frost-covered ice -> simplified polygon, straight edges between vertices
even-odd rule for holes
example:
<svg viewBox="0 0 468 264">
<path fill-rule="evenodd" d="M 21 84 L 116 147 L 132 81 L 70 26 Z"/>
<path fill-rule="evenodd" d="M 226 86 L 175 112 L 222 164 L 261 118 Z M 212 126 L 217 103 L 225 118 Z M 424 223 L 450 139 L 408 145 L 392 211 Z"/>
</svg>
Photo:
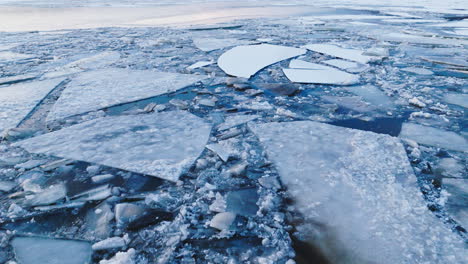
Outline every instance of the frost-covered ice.
<svg viewBox="0 0 468 264">
<path fill-rule="evenodd" d="M 220 39 L 214 38 L 196 38 L 192 40 L 196 47 L 203 51 L 207 52 L 234 46 L 243 45 L 249 45 L 254 43 L 252 41 L 235 39 L 233 38 L 224 38 Z"/>
<path fill-rule="evenodd" d="M 266 44 L 261 44 L 259 45 L 238 46 L 221 55 L 218 60 L 218 65 L 226 74 L 239 77 L 249 78 L 262 69 L 272 64 L 294 57 L 304 54 L 306 50 L 297 48 Z"/>
<path fill-rule="evenodd" d="M 17 237 L 12 240 L 11 244 L 13 246 L 17 262 L 23 264 L 36 264 L 40 263 L 59 264 L 78 264 L 89 263 L 91 260 L 91 244 L 87 242 L 82 241 L 66 240 L 35 237 Z"/>
<path fill-rule="evenodd" d="M 110 68 L 82 73 L 75 78 L 68 84 L 55 104 L 47 117 L 48 121 L 59 120 L 71 116 L 97 110 L 115 105 L 139 100 L 175 91 L 193 84 L 206 78 L 206 76 L 152 71 L 146 70 L 140 70 L 118 69 Z"/>
<path fill-rule="evenodd" d="M 461 94 L 449 93 L 444 95 L 444 99 L 446 103 L 458 105 L 463 107 L 468 108 L 468 94 Z"/>
<path fill-rule="evenodd" d="M 376 57 L 363 55 L 364 51 L 360 50 L 344 48 L 331 44 L 310 44 L 303 47 L 309 50 L 320 53 L 332 56 L 365 64 L 371 61 L 376 60 Z"/>
<path fill-rule="evenodd" d="M 334 68 L 323 65 L 307 62 L 299 60 L 294 60 L 290 62 L 289 69 L 282 69 L 288 79 L 296 83 L 307 83 L 326 84 L 345 85 L 349 85 L 354 84 L 359 82 L 359 76 L 342 71 L 338 70 Z"/>
<path fill-rule="evenodd" d="M 303 214 L 306 220 L 316 223 L 320 226 L 317 237 L 308 238 L 324 248 L 324 252 L 331 255 L 332 260 L 339 261 L 333 258 L 335 247 L 343 246 L 347 262 L 359 263 L 461 263 L 466 260 L 462 241 L 428 211 L 416 184 L 416 178 L 408 161 L 404 148 L 397 138 L 378 134 L 307 121 L 279 123 L 251 124 L 249 126 L 259 138 L 268 155 L 278 170 L 282 180 L 295 200 L 298 211 Z M 337 244 L 327 244 L 319 238 L 327 233 L 334 234 Z"/>
<path fill-rule="evenodd" d="M 45 97 L 65 79 L 52 79 L 50 80 L 30 82 L 31 83 L 16 84 L 8 86 L 0 86 L 0 132 L 6 129 L 13 128 L 17 126 L 35 107 Z"/>
<path fill-rule="evenodd" d="M 33 153 L 41 153 L 71 159 L 95 163 L 158 177 L 172 181 L 176 181 L 181 173 L 189 168 L 204 148 L 209 136 L 211 126 L 198 117 L 182 111 L 169 112 L 132 116 L 126 116 L 108 117 L 97 119 L 23 141 L 15 144 Z"/>
<path fill-rule="evenodd" d="M 435 128 L 412 123 L 404 123 L 401 132 L 399 136 L 400 138 L 409 139 L 413 140 L 419 143 L 442 148 L 459 151 L 468 151 L 468 141 L 463 137 L 454 132 L 448 131 L 443 130 Z"/>
</svg>

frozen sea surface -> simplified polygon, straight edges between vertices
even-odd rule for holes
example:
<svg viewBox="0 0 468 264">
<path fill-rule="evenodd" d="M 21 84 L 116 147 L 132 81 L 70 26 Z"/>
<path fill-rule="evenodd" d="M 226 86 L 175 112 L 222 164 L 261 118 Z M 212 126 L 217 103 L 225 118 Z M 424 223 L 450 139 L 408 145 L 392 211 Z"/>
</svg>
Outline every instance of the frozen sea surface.
<svg viewBox="0 0 468 264">
<path fill-rule="evenodd" d="M 23 258 L 57 260 L 73 248 L 69 262 L 88 257 L 90 263 L 315 263 L 465 263 L 468 216 L 466 205 L 467 187 L 466 104 L 468 68 L 466 44 L 466 9 L 464 1 L 374 1 L 360 0 L 332 1 L 152 1 L 148 0 L 82 1 L 0 1 L 0 130 L 4 129 L 0 141 L 0 263 L 27 263 Z M 293 83 L 284 70 L 299 72 L 304 83 Z"/>
</svg>

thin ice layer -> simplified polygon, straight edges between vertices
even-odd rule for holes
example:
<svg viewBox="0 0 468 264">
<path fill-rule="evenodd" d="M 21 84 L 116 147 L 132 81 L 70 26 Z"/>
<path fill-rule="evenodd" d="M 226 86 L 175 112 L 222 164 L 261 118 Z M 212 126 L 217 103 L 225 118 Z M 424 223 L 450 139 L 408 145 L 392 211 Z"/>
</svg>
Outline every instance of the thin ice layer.
<svg viewBox="0 0 468 264">
<path fill-rule="evenodd" d="M 140 115 L 119 116 L 100 118 L 76 125 L 54 132 L 16 143 L 16 145 L 25 148 L 28 152 L 39 153 L 71 159 L 94 163 L 158 177 L 175 182 L 181 173 L 189 168 L 203 150 L 210 134 L 211 126 L 198 117 L 183 111 L 168 112 Z"/>
<path fill-rule="evenodd" d="M 249 78 L 262 69 L 272 64 L 294 57 L 305 54 L 306 50 L 297 48 L 274 45 L 266 44 L 259 44 L 261 45 L 238 46 L 226 52 L 219 57 L 218 61 L 218 65 L 226 74 L 239 77 Z"/>
<path fill-rule="evenodd" d="M 340 58 L 358 62 L 364 64 L 376 59 L 375 57 L 363 55 L 364 51 L 360 50 L 343 48 L 335 45 L 329 44 L 312 44 L 304 46 L 304 47 L 312 51 L 332 56 Z"/>
<path fill-rule="evenodd" d="M 115 105 L 126 103 L 156 96 L 183 88 L 206 78 L 207 76 L 174 73 L 150 71 L 151 70 L 136 70 L 112 68 L 82 73 L 72 80 L 67 86 L 53 107 L 47 119 L 49 121 L 62 119 L 71 116 L 97 110 Z"/>
<path fill-rule="evenodd" d="M 349 91 L 357 95 L 362 97 L 365 101 L 370 102 L 372 105 L 377 107 L 377 108 L 386 110 L 394 108 L 394 104 L 393 103 L 387 95 L 382 91 L 376 87 L 371 85 L 366 85 L 364 86 L 355 86 L 347 88 Z"/>
<path fill-rule="evenodd" d="M 77 264 L 90 263 L 92 250 L 91 249 L 91 244 L 84 241 L 54 239 L 35 237 L 16 237 L 11 241 L 15 254 L 16 260 L 22 264 L 36 264 L 40 263 L 57 264 Z"/>
<path fill-rule="evenodd" d="M 253 44 L 253 41 L 234 39 L 236 38 L 221 38 L 223 39 L 215 38 L 196 38 L 192 40 L 196 47 L 203 51 L 207 52 L 219 49 L 240 45 L 246 45 Z"/>
<path fill-rule="evenodd" d="M 352 74 L 330 67 L 323 65 L 308 62 L 300 60 L 293 60 L 290 64 L 290 69 L 282 69 L 288 79 L 293 82 L 298 83 L 307 83 L 326 84 L 345 85 L 349 85 L 354 84 L 359 82 L 359 76 Z"/>
<path fill-rule="evenodd" d="M 35 107 L 40 101 L 65 79 L 59 78 L 61 79 L 55 79 L 12 85 L 4 87 L 0 87 L 0 132 L 6 129 L 16 127 Z"/>
<path fill-rule="evenodd" d="M 249 127 L 255 133 L 266 150 L 269 159 L 273 161 L 283 182 L 296 202 L 296 207 L 303 216 L 306 222 L 319 223 L 318 237 L 302 232 L 302 236 L 311 237 L 336 264 L 343 260 L 333 248 L 342 245 L 347 255 L 346 263 L 378 263 L 382 264 L 407 263 L 463 263 L 463 242 L 447 227 L 428 210 L 416 183 L 416 178 L 408 161 L 404 148 L 397 138 L 386 135 L 340 127 L 311 121 L 257 124 L 250 123 Z M 323 241 L 320 235 L 326 236 L 327 241 Z"/>
<path fill-rule="evenodd" d="M 468 151 L 468 141 L 463 137 L 453 132 L 430 127 L 412 123 L 404 123 L 399 137 L 401 138 L 410 139 L 422 144 L 458 151 Z"/>
</svg>

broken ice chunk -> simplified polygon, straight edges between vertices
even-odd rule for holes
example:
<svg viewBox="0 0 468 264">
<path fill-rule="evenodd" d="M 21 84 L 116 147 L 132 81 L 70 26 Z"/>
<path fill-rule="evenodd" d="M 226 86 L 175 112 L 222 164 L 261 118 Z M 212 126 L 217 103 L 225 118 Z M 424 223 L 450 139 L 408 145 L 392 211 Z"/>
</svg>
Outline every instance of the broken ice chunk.
<svg viewBox="0 0 468 264">
<path fill-rule="evenodd" d="M 3 192 L 9 192 L 16 187 L 17 184 L 15 182 L 9 181 L 1 181 L 0 179 L 0 191 Z"/>
<path fill-rule="evenodd" d="M 210 222 L 210 227 L 223 231 L 224 230 L 229 230 L 236 217 L 236 215 L 235 213 L 227 212 L 224 212 L 216 214 Z"/>
<path fill-rule="evenodd" d="M 332 60 L 327 60 L 322 62 L 336 67 L 347 71 L 349 72 L 356 73 L 364 71 L 366 68 L 366 66 L 362 64 L 357 63 L 339 59 L 330 59 Z"/>
<path fill-rule="evenodd" d="M 389 110 L 393 108 L 394 106 L 393 102 L 390 99 L 387 95 L 376 87 L 371 85 L 366 85 L 364 86 L 355 86 L 347 88 L 349 91 L 361 97 L 368 102 L 372 103 L 372 104 L 380 109 Z"/>
<path fill-rule="evenodd" d="M 207 52 L 219 49 L 221 49 L 234 46 L 243 45 L 249 45 L 254 43 L 254 42 L 246 40 L 241 40 L 233 38 L 224 38 L 220 39 L 216 38 L 194 38 L 193 41 L 196 47 L 203 51 Z"/>
<path fill-rule="evenodd" d="M 421 75 L 430 75 L 435 74 L 431 71 L 423 68 L 413 67 L 405 67 L 407 68 L 403 68 L 400 70 L 407 72 L 413 73 Z"/>
<path fill-rule="evenodd" d="M 1 77 L 0 80 L 0 85 L 12 84 L 22 82 L 31 80 L 37 77 L 37 74 L 24 74 L 22 75 L 18 75 L 7 77 Z"/>
<path fill-rule="evenodd" d="M 311 44 L 303 46 L 309 50 L 320 53 L 340 58 L 358 62 L 364 64 L 365 64 L 371 61 L 376 60 L 376 57 L 363 55 L 364 51 L 360 50 L 343 48 L 335 45 L 329 44 Z"/>
<path fill-rule="evenodd" d="M 239 46 L 234 48 L 221 55 L 218 60 L 218 65 L 226 74 L 239 77 L 249 78 L 262 69 L 270 65 L 281 61 L 287 59 L 301 55 L 306 53 L 306 50 L 297 48 L 265 44 L 259 44 L 261 45 Z"/>
<path fill-rule="evenodd" d="M 90 263 L 92 250 L 90 244 L 83 241 L 53 239 L 34 237 L 15 237 L 11 243 L 13 247 L 16 259 L 21 264 L 55 263 L 66 264 L 79 264 Z"/>
<path fill-rule="evenodd" d="M 166 93 L 175 91 L 207 78 L 207 76 L 174 73 L 160 72 L 144 70 L 116 69 L 106 69 L 82 73 L 72 80 L 67 86 L 51 110 L 47 118 L 48 121 L 59 120 L 71 116 L 97 110 L 111 106 L 135 101 L 160 95 Z"/>
<path fill-rule="evenodd" d="M 254 120 L 260 117 L 257 115 L 230 115 L 232 116 L 228 116 L 222 124 L 218 126 L 218 130 L 224 130 L 243 124 Z"/>
<path fill-rule="evenodd" d="M 442 130 L 435 128 L 412 123 L 404 123 L 399 137 L 406 139 L 410 139 L 422 144 L 459 151 L 468 151 L 468 144 L 467 140 L 463 137 L 453 132 L 449 131 Z"/>
<path fill-rule="evenodd" d="M 168 112 L 147 114 L 131 116 L 115 116 L 96 119 L 23 141 L 14 144 L 34 153 L 42 153 L 55 156 L 94 163 L 158 177 L 175 182 L 181 173 L 190 167 L 203 150 L 210 134 L 211 126 L 198 117 L 183 111 Z"/>
<path fill-rule="evenodd" d="M 225 146 L 218 144 L 209 144 L 205 147 L 220 157 L 224 162 L 228 161 L 229 157 L 232 155 L 232 151 Z"/>
<path fill-rule="evenodd" d="M 129 223 L 141 217 L 145 214 L 146 210 L 147 209 L 143 207 L 135 204 L 129 203 L 120 203 L 115 205 L 115 218 L 118 226 L 120 227 L 125 226 Z"/>
<path fill-rule="evenodd" d="M 24 202 L 25 206 L 30 206 L 47 205 L 55 203 L 65 198 L 67 191 L 65 186 L 66 185 L 62 183 L 60 184 L 53 185 L 45 189 L 40 192 L 29 197 L 27 196 L 25 201 Z"/>
<path fill-rule="evenodd" d="M 198 62 L 197 62 L 187 67 L 188 70 L 192 70 L 203 67 L 210 65 L 214 63 L 214 61 L 200 61 Z"/>
<path fill-rule="evenodd" d="M 136 253 L 135 249 L 131 248 L 125 252 L 117 252 L 115 256 L 108 260 L 102 260 L 98 263 L 101 264 L 135 264 L 134 257 L 135 259 Z"/>
<path fill-rule="evenodd" d="M 103 250 L 117 248 L 122 248 L 126 246 L 126 243 L 125 238 L 119 237 L 112 237 L 101 241 L 97 242 L 92 245 L 92 249 L 96 251 L 99 250 Z"/>
<path fill-rule="evenodd" d="M 28 83 L 17 84 L 5 87 L 0 87 L 0 133 L 5 129 L 16 127 L 35 107 L 45 97 L 65 79 L 53 79 L 51 80 L 40 81 Z"/>
<path fill-rule="evenodd" d="M 84 192 L 78 194 L 70 198 L 73 200 L 80 201 L 96 201 L 103 200 L 111 196 L 112 194 L 112 188 L 108 185 L 103 185 Z"/>
<path fill-rule="evenodd" d="M 339 127 L 311 121 L 289 122 L 258 124 L 250 123 L 249 127 L 258 137 L 266 151 L 267 156 L 273 161 L 285 186 L 296 204 L 296 208 L 305 218 L 305 224 L 309 221 L 316 224 L 307 225 L 314 235 L 301 232 L 301 237 L 315 240 L 314 246 L 318 246 L 332 261 L 337 254 L 335 241 L 339 241 L 344 251 L 356 257 L 358 263 L 379 263 L 383 264 L 404 263 L 463 263 L 464 255 L 464 242 L 428 210 L 421 194 L 404 148 L 397 138 L 375 133 Z M 427 249 L 434 254 L 426 254 Z"/>
<path fill-rule="evenodd" d="M 318 64 L 303 61 L 299 60 L 293 60 L 290 64 L 290 69 L 282 69 L 288 79 L 293 82 L 300 83 L 310 83 L 325 84 L 346 85 L 350 85 L 359 82 L 359 76 L 342 71 L 338 70 L 334 68 Z"/>
<path fill-rule="evenodd" d="M 446 103 L 458 105 L 463 107 L 468 108 L 468 94 L 461 94 L 449 93 L 444 95 L 444 99 Z"/>
<path fill-rule="evenodd" d="M 104 174 L 100 175 L 97 175 L 92 177 L 91 179 L 93 183 L 101 183 L 106 182 L 112 180 L 115 176 L 111 174 Z"/>
<path fill-rule="evenodd" d="M 361 97 L 357 96 L 348 96 L 344 97 L 336 96 L 322 96 L 322 99 L 331 103 L 337 104 L 338 105 L 344 108 L 350 109 L 359 112 L 367 112 L 374 111 L 376 108 L 372 105 L 367 102 L 364 102 Z"/>
</svg>

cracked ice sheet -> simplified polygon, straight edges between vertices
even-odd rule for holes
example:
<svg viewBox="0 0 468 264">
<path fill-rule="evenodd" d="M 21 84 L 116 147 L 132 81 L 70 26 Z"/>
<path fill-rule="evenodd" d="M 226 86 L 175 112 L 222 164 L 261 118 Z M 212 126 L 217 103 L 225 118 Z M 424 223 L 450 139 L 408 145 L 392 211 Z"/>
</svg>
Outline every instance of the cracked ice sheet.
<svg viewBox="0 0 468 264">
<path fill-rule="evenodd" d="M 53 79 L 49 80 L 32 82 L 28 83 L 16 84 L 4 87 L 0 87 L 0 133 L 5 129 L 13 128 L 17 126 L 36 106 L 45 97 L 65 79 L 59 78 L 61 79 Z"/>
<path fill-rule="evenodd" d="M 348 261 L 355 263 L 463 263 L 463 241 L 428 210 L 416 182 L 416 178 L 408 161 L 404 148 L 397 138 L 365 131 L 354 130 L 311 121 L 295 122 L 256 124 L 250 123 L 249 126 L 258 137 L 265 149 L 268 156 L 274 163 L 284 184 L 296 201 L 296 207 L 305 218 L 305 222 L 312 221 L 326 224 L 330 230 L 349 252 L 358 259 Z"/>
<path fill-rule="evenodd" d="M 412 123 L 403 123 L 401 131 L 399 137 L 401 138 L 410 139 L 422 144 L 459 151 L 468 152 L 468 141 L 463 137 L 455 133 L 456 132 L 447 131 L 435 128 Z"/>
<path fill-rule="evenodd" d="M 345 85 L 349 85 L 354 84 L 359 82 L 359 76 L 352 74 L 330 67 L 318 64 L 308 62 L 300 60 L 292 60 L 289 66 L 291 69 L 282 69 L 288 79 L 293 82 L 298 83 L 311 83 L 326 84 Z"/>
<path fill-rule="evenodd" d="M 115 105 L 131 102 L 148 98 L 175 91 L 207 78 L 206 76 L 152 71 L 148 70 L 136 70 L 111 68 L 88 72 L 81 73 L 69 83 L 53 107 L 47 118 L 47 121 L 59 120 L 71 116 L 97 110 Z"/>
<path fill-rule="evenodd" d="M 193 41 L 196 47 L 203 51 L 207 52 L 219 49 L 221 49 L 234 46 L 242 45 L 246 45 L 253 44 L 253 41 L 234 39 L 236 38 L 225 38 L 221 39 L 213 38 L 194 38 Z"/>
<path fill-rule="evenodd" d="M 294 57 L 305 54 L 307 50 L 292 47 L 264 44 L 259 45 L 239 46 L 234 48 L 221 55 L 218 60 L 218 65 L 226 74 L 239 77 L 249 78 L 262 69 L 272 64 Z"/>
<path fill-rule="evenodd" d="M 19 60 L 23 60 L 30 59 L 36 57 L 33 55 L 16 53 L 8 51 L 2 51 L 4 52 L 0 52 L 0 62 L 6 62 Z"/>
<path fill-rule="evenodd" d="M 54 156 L 94 163 L 158 177 L 172 181 L 177 181 L 180 174 L 189 168 L 205 147 L 211 130 L 211 126 L 199 118 L 189 113 L 181 111 L 168 112 L 142 115 L 119 116 L 100 118 L 69 127 L 61 130 L 22 141 L 15 144 L 33 153 L 41 153 Z"/>
<path fill-rule="evenodd" d="M 340 58 L 358 62 L 364 64 L 379 58 L 377 57 L 363 55 L 364 51 L 360 50 L 343 48 L 335 45 L 327 44 L 310 44 L 303 47 L 312 51 L 332 56 Z"/>
</svg>

